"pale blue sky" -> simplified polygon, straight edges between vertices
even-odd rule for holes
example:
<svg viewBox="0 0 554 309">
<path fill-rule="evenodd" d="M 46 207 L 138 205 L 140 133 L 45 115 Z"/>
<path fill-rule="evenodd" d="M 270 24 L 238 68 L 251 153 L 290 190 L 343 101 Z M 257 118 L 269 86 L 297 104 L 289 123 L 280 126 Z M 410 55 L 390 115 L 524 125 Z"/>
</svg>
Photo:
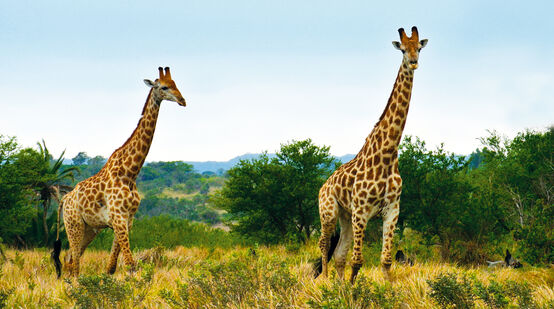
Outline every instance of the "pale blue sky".
<svg viewBox="0 0 554 309">
<path fill-rule="evenodd" d="M 417 135 L 433 146 L 443 142 L 447 150 L 467 154 L 479 146 L 478 138 L 486 135 L 486 129 L 493 129 L 510 136 L 527 128 L 542 129 L 554 123 L 554 103 L 550 94 L 554 81 L 554 23 L 551 17 L 554 7 L 552 1 L 309 1 L 78 1 L 1 1 L 0 20 L 0 134 L 16 136 L 22 146 L 33 146 L 43 138 L 55 155 L 65 149 L 69 159 L 81 151 L 106 157 L 124 142 L 136 126 L 148 91 L 141 79 L 156 79 L 158 66 L 171 66 L 173 78 L 189 104 L 185 109 L 167 101 L 162 105 L 158 125 L 148 160 L 226 160 L 247 152 L 276 151 L 281 143 L 294 139 L 312 138 L 317 145 L 329 145 L 334 155 L 357 153 L 385 106 L 402 56 L 389 42 L 398 39 L 397 28 L 418 26 L 421 38 L 429 38 L 429 44 L 421 52 L 405 134 Z"/>
</svg>

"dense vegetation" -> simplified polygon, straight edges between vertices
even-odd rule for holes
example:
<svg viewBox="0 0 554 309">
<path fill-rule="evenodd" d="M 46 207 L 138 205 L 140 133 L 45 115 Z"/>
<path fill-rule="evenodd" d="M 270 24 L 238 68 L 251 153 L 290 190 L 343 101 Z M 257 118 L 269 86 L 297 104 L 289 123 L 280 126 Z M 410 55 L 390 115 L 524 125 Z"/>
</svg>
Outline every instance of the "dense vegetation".
<svg viewBox="0 0 554 309">
<path fill-rule="evenodd" d="M 268 244 L 302 240 L 308 240 L 319 225 L 317 193 L 320 187 L 339 164 L 329 153 L 329 147 L 318 147 L 309 140 L 297 141 L 281 145 L 281 149 L 272 160 L 265 154 L 258 159 L 246 160 L 241 161 L 237 166 L 228 171 L 229 178 L 224 187 L 214 199 L 215 205 L 226 210 L 229 214 L 228 224 L 232 226 L 232 231 L 255 241 Z"/>
<path fill-rule="evenodd" d="M 554 129 L 550 128 L 543 132 L 529 131 L 522 132 L 512 139 L 506 139 L 493 132 L 481 139 L 482 147 L 467 157 L 447 152 L 442 146 L 434 150 L 427 149 L 424 142 L 415 137 L 406 136 L 400 147 L 399 163 L 404 185 L 401 201 L 401 212 L 395 245 L 410 255 L 422 259 L 434 257 L 464 263 L 481 263 L 486 259 L 501 257 L 506 247 L 525 262 L 538 265 L 552 263 L 554 259 L 554 209 L 553 205 L 554 169 Z M 286 143 L 274 157 L 266 156 L 242 161 L 223 176 L 212 173 L 199 174 L 188 164 L 181 162 L 153 162 L 144 166 L 137 180 L 142 201 L 132 232 L 132 243 L 138 248 L 161 245 L 171 248 L 178 245 L 210 243 L 228 246 L 249 241 L 264 244 L 285 243 L 291 246 L 313 239 L 318 234 L 317 193 L 321 185 L 338 164 L 329 154 L 329 148 L 315 145 L 309 140 Z M 55 234 L 56 199 L 78 181 L 96 173 L 106 161 L 101 157 L 89 157 L 84 153 L 77 154 L 72 165 L 63 165 L 63 153 L 55 160 L 43 143 L 37 148 L 21 148 L 13 137 L 0 136 L 0 237 L 5 245 L 34 247 L 50 244 Z M 381 235 L 379 219 L 368 223 L 366 238 L 368 251 L 377 256 Z M 223 221 L 232 228 L 231 236 L 222 231 L 212 233 L 211 228 L 182 220 L 190 220 L 213 224 Z M 109 248 L 110 232 L 106 231 L 91 245 L 97 248 Z M 152 233 L 149 225 L 156 225 L 156 233 Z M 161 214 L 170 216 L 156 219 Z"/>
<path fill-rule="evenodd" d="M 522 269 L 500 268 L 495 269 L 462 267 L 448 263 L 426 262 L 410 266 L 393 264 L 393 281 L 385 281 L 377 261 L 362 268 L 354 285 L 339 281 L 331 263 L 330 279 L 313 279 L 312 267 L 308 261 L 318 253 L 317 245 L 314 241 L 293 250 L 280 245 L 252 247 L 218 248 L 187 248 L 179 247 L 169 250 L 159 247 L 133 252 L 140 262 L 137 272 L 129 273 L 121 265 L 114 275 L 104 274 L 109 255 L 108 251 L 89 250 L 82 258 L 82 276 L 77 280 L 56 280 L 55 270 L 49 258 L 49 252 L 43 249 L 25 250 L 7 250 L 6 255 L 9 261 L 0 261 L 0 308 L 107 308 L 336 308 L 552 308 L 554 304 L 554 274 L 552 269 L 527 267 Z"/>
<path fill-rule="evenodd" d="M 421 139 L 407 136 L 400 145 L 399 167 L 403 180 L 403 188 L 396 246 L 411 255 L 428 258 L 434 255 L 431 248 L 439 248 L 439 259 L 466 263 L 483 263 L 487 258 L 498 257 L 508 248 L 530 264 L 548 264 L 554 262 L 554 220 L 554 159 L 554 129 L 550 128 L 545 132 L 525 131 L 510 141 L 493 132 L 481 139 L 483 147 L 467 157 L 449 153 L 441 146 L 434 150 L 428 150 Z M 335 167 L 326 147 L 317 147 L 309 140 L 283 145 L 276 158 L 270 159 L 266 156 L 242 162 L 228 171 L 229 178 L 214 203 L 229 212 L 232 225 L 232 231 L 265 244 L 309 239 L 310 233 L 302 233 L 303 227 L 318 231 L 317 198 L 319 188 Z M 366 230 L 366 239 L 369 245 L 379 247 L 382 232 L 380 220 L 372 220 Z"/>
</svg>

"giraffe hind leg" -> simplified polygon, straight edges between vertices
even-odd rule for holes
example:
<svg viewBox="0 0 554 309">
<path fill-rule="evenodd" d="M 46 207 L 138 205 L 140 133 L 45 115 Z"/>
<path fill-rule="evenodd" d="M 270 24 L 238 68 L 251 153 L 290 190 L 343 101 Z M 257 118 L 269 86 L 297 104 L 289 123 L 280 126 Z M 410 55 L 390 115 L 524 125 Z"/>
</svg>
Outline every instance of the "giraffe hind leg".
<svg viewBox="0 0 554 309">
<path fill-rule="evenodd" d="M 75 277 L 79 276 L 81 245 L 83 241 L 85 230 L 85 224 L 83 220 L 79 218 L 74 218 L 71 216 L 64 216 L 64 223 L 66 227 L 66 231 L 70 249 L 68 253 L 69 257 L 69 263 L 68 267 L 71 274 Z"/>
<path fill-rule="evenodd" d="M 334 253 L 335 261 L 335 265 L 337 272 L 338 276 L 341 280 L 344 279 L 344 273 L 346 262 L 346 257 L 352 243 L 353 234 L 352 233 L 351 215 L 346 211 L 340 208 L 339 213 L 340 237 L 337 246 Z"/>
<path fill-rule="evenodd" d="M 322 254 L 321 261 L 321 273 L 326 278 L 328 274 L 328 263 L 332 256 L 332 252 L 330 252 L 331 246 L 331 236 L 336 229 L 336 225 L 338 209 L 338 206 L 336 202 L 331 203 L 327 202 L 322 202 L 320 197 L 320 209 L 321 231 L 321 235 L 319 241 L 319 246 Z M 316 277 L 320 274 L 316 273 Z"/>
</svg>

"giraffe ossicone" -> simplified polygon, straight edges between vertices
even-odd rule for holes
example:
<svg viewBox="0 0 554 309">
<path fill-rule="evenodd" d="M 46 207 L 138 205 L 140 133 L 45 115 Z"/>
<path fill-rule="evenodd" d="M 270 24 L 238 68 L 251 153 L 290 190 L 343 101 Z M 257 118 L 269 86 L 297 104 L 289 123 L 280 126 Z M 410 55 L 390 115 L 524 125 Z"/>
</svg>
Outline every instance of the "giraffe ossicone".
<svg viewBox="0 0 554 309">
<path fill-rule="evenodd" d="M 366 140 L 364 145 L 355 158 L 341 166 L 331 175 L 321 188 L 319 194 L 319 208 L 321 224 L 321 234 L 319 245 L 322 255 L 322 275 L 327 276 L 329 260 L 334 257 L 338 276 L 343 280 L 346 261 L 346 257 L 353 240 L 352 272 L 349 280 L 353 283 L 363 263 L 362 248 L 365 227 L 369 219 L 379 214 L 383 217 L 383 244 L 381 254 L 381 263 L 385 276 L 389 279 L 389 270 L 392 263 L 391 253 L 393 236 L 399 214 L 399 204 L 402 186 L 402 180 L 398 170 L 398 148 L 407 117 L 411 95 L 414 71 L 418 66 L 419 51 L 427 44 L 427 40 L 420 40 L 417 28 L 413 26 L 411 38 L 407 36 L 403 28 L 399 28 L 400 42 L 393 42 L 393 46 L 403 52 L 403 59 L 390 97 L 383 113 Z M 334 252 L 330 252 L 330 238 L 336 228 L 337 219 L 340 226 L 340 236 Z"/>
<path fill-rule="evenodd" d="M 66 256 L 64 268 L 69 270 L 74 276 L 78 276 L 80 258 L 87 247 L 101 229 L 110 228 L 114 229 L 114 238 L 107 270 L 110 274 L 115 272 L 119 253 L 122 252 L 125 264 L 134 269 L 135 263 L 130 249 L 129 234 L 134 216 L 139 207 L 140 199 L 136 184 L 136 179 L 149 151 L 155 129 L 161 102 L 165 100 L 177 102 L 180 106 L 186 106 L 186 102 L 171 77 L 170 69 L 159 67 L 159 78 L 154 81 L 144 80 L 145 84 L 151 88 L 142 111 L 142 115 L 136 128 L 126 142 L 111 155 L 102 169 L 95 175 L 78 183 L 72 191 L 63 197 L 58 213 L 58 243 L 52 255 L 55 259 L 56 266 L 60 264 L 59 257 L 59 227 L 60 215 L 63 208 L 63 218 L 70 248 Z M 62 274 L 58 270 L 58 277 Z"/>
</svg>

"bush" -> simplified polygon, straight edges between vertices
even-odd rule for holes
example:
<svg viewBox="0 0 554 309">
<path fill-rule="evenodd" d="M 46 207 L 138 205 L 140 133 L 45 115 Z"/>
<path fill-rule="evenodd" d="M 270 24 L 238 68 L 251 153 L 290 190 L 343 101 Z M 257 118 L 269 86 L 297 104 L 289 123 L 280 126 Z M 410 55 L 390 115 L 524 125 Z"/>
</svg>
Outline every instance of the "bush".
<svg viewBox="0 0 554 309">
<path fill-rule="evenodd" d="M 245 254 L 237 254 L 223 261 L 206 260 L 196 265 L 195 269 L 189 272 L 187 278 L 182 278 L 177 281 L 177 289 L 174 291 L 166 289 L 162 289 L 159 294 L 169 306 L 179 308 L 187 307 L 212 306 L 219 308 L 230 307 L 268 307 L 272 304 L 288 304 L 290 293 L 297 284 L 298 280 L 288 269 L 285 263 L 274 256 L 261 256 L 257 258 L 247 253 Z M 263 293 L 269 291 L 269 295 Z"/>
<path fill-rule="evenodd" d="M 68 297 L 74 300 L 77 308 L 121 308 L 134 307 L 140 305 L 144 299 L 151 285 L 153 276 L 153 265 L 149 264 L 139 264 L 142 269 L 142 274 L 140 280 L 129 274 L 124 280 L 119 280 L 107 274 L 83 276 L 79 277 L 76 284 L 69 280 L 66 281 L 69 285 L 66 291 Z"/>
<path fill-rule="evenodd" d="M 428 280 L 427 283 L 431 286 L 431 291 L 430 295 L 437 304 L 442 308 L 450 307 L 463 308 L 474 308 L 474 295 L 472 291 L 473 286 L 470 280 L 464 275 L 459 282 L 456 275 L 451 273 L 447 273 L 445 274 L 441 274 L 433 280 Z"/>
<path fill-rule="evenodd" d="M 324 285 L 320 287 L 321 293 L 321 299 L 310 299 L 307 304 L 312 308 L 320 309 L 327 308 L 398 308 L 400 304 L 400 298 L 398 293 L 394 291 L 390 283 L 380 284 L 376 282 L 371 282 L 360 273 L 354 285 L 335 279 L 330 287 Z"/>
<path fill-rule="evenodd" d="M 433 280 L 427 281 L 431 288 L 430 295 L 437 304 L 442 308 L 448 308 L 452 307 L 459 308 L 474 308 L 476 299 L 482 301 L 490 308 L 506 308 L 517 303 L 517 307 L 522 308 L 538 308 L 532 297 L 532 291 L 527 282 L 518 283 L 510 280 L 503 284 L 493 280 L 487 285 L 486 285 L 474 278 L 469 280 L 465 274 L 459 280 L 457 275 L 450 273 L 441 274 Z"/>
<path fill-rule="evenodd" d="M 490 282 L 489 286 L 484 286 L 481 282 L 476 282 L 475 287 L 475 292 L 476 296 L 482 300 L 491 308 L 505 308 L 509 303 L 509 299 L 505 295 L 504 291 L 504 287 L 499 283 L 494 280 Z"/>
</svg>

